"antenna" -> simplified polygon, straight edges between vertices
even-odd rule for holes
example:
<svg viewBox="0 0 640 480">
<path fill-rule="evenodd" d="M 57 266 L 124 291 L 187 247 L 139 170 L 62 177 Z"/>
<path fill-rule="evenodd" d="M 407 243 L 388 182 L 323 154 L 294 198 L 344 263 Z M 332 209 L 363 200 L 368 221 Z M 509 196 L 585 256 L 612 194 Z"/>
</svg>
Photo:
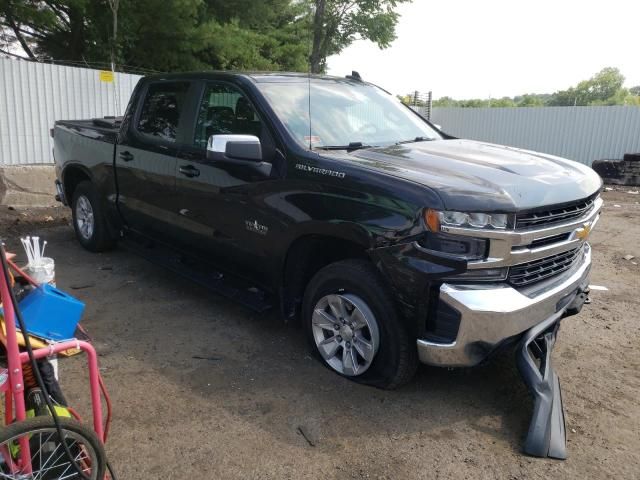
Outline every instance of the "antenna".
<svg viewBox="0 0 640 480">
<path fill-rule="evenodd" d="M 312 132 L 311 109 L 311 75 L 312 61 L 313 51 L 314 27 L 316 27 L 316 18 L 315 18 L 318 13 L 317 8 L 317 4 L 314 2 L 310 2 L 310 7 L 312 10 L 310 13 L 309 17 L 311 24 L 311 28 L 310 30 L 311 34 L 309 38 L 309 52 L 308 73 L 307 78 L 308 82 L 308 105 L 309 127 L 309 150 L 312 151 Z"/>
<path fill-rule="evenodd" d="M 309 126 L 309 150 L 312 150 L 312 132 L 311 111 L 311 73 L 309 69 L 308 78 L 308 104 Z"/>
<path fill-rule="evenodd" d="M 113 79 L 114 97 L 115 109 L 114 116 L 118 116 L 120 113 L 119 90 L 119 83 L 116 79 L 116 68 L 117 46 L 118 18 L 119 0 L 107 0 L 112 13 L 113 29 L 113 38 L 111 44 L 110 60 Z"/>
</svg>

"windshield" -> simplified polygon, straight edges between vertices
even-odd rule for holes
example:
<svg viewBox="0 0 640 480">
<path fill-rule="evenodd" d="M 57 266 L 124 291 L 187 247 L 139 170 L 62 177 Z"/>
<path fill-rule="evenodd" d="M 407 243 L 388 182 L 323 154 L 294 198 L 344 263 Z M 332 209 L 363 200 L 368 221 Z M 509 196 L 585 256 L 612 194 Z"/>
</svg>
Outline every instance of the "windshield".
<svg viewBox="0 0 640 480">
<path fill-rule="evenodd" d="M 313 148 L 350 146 L 384 146 L 407 141 L 417 141 L 441 139 L 440 135 L 424 121 L 410 111 L 395 97 L 374 86 L 340 79 L 311 79 L 310 86 L 306 78 L 298 82 L 262 82 L 257 84 L 260 91 L 266 96 L 275 112 L 289 131 L 300 144 L 308 148 L 310 144 Z M 309 123 L 309 108 L 311 112 L 311 127 Z M 312 95 L 309 103 L 309 91 Z"/>
</svg>

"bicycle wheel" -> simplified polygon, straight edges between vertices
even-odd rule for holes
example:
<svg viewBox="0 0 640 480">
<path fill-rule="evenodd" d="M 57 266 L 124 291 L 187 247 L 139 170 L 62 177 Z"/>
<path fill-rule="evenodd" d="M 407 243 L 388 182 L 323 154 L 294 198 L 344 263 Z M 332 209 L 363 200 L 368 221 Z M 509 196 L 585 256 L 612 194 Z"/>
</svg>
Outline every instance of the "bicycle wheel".
<svg viewBox="0 0 640 480">
<path fill-rule="evenodd" d="M 106 456 L 103 445 L 92 430 L 72 419 L 59 418 L 64 439 L 62 441 L 58 433 L 52 417 L 42 416 L 15 423 L 0 429 L 0 479 L 45 480 L 78 479 L 82 478 L 75 469 L 65 453 L 62 443 L 64 441 L 72 454 L 77 465 L 82 469 L 85 476 L 92 480 L 102 480 L 105 474 Z M 29 445 L 31 456 L 31 472 L 30 475 L 21 460 L 19 440 L 25 437 L 29 439 Z"/>
</svg>

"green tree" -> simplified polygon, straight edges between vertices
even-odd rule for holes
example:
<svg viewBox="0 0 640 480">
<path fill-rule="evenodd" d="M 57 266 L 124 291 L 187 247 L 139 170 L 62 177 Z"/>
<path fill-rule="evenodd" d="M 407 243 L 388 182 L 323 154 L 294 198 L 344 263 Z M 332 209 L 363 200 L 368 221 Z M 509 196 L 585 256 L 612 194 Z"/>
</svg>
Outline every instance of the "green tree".
<svg viewBox="0 0 640 480">
<path fill-rule="evenodd" d="M 394 39 L 398 15 L 394 10 L 397 5 L 411 0 L 261 0 L 148 0 L 3 0 L 0 4 L 0 33 L 4 44 L 20 44 L 25 57 L 34 60 L 49 60 L 105 67 L 113 60 L 124 69 L 175 71 L 212 68 L 217 69 L 257 69 L 306 71 L 311 60 L 314 73 L 324 70 L 328 56 L 339 52 L 358 38 L 370 39 L 385 49 Z M 0 53 L 16 55 L 1 46 Z"/>
<path fill-rule="evenodd" d="M 571 106 L 575 105 L 579 106 L 592 105 L 611 105 L 623 103 L 626 96 L 625 92 L 621 92 L 624 81 L 624 77 L 617 68 L 606 67 L 589 79 L 579 82 L 577 86 L 554 93 L 547 104 L 554 106 Z"/>
<path fill-rule="evenodd" d="M 517 105 L 516 104 L 512 98 L 508 97 L 502 97 L 502 98 L 490 100 L 489 105 L 491 107 L 499 108 L 510 107 L 514 107 Z"/>
<path fill-rule="evenodd" d="M 497 99 L 473 99 L 455 100 L 450 97 L 442 97 L 433 102 L 434 107 L 463 107 L 472 108 L 495 107 L 515 107 L 562 106 L 587 105 L 640 105 L 640 85 L 627 89 L 623 87 L 624 77 L 617 68 L 606 67 L 586 81 L 579 82 L 576 86 L 550 94 L 539 94 L 531 93 L 512 97 L 504 97 Z"/>
<path fill-rule="evenodd" d="M 445 96 L 440 98 L 433 101 L 433 106 L 436 107 L 456 107 L 460 106 L 458 101 L 448 96 Z"/>
<path fill-rule="evenodd" d="M 640 106 L 640 96 L 636 95 L 630 95 L 625 98 L 624 103 L 626 105 L 636 106 Z"/>
<path fill-rule="evenodd" d="M 306 71 L 308 67 L 309 10 L 305 4 L 288 0 L 269 0 L 258 2 L 251 0 L 238 0 L 234 3 L 223 0 L 208 0 L 200 27 L 198 47 L 195 54 L 201 61 L 215 69 L 260 70 L 281 70 Z"/>
<path fill-rule="evenodd" d="M 544 106 L 545 102 L 541 96 L 536 94 L 525 94 L 514 98 L 514 101 L 518 107 L 535 107 Z"/>
<path fill-rule="evenodd" d="M 103 47 L 92 42 L 92 34 L 100 30 L 96 26 L 97 15 L 103 21 L 107 18 L 99 12 L 100 6 L 87 0 L 50 0 L 46 2 L 35 0 L 5 0 L 0 6 L 0 23 L 5 43 L 18 42 L 29 59 L 60 59 L 78 61 L 85 60 Z M 108 51 L 108 44 L 103 48 Z"/>
<path fill-rule="evenodd" d="M 117 64 L 126 70 L 138 69 L 164 71 L 180 71 L 200 69 L 285 69 L 307 71 L 309 49 L 309 9 L 299 1 L 283 0 L 237 0 L 233 2 L 222 0 L 131 0 L 119 2 L 117 42 L 113 42 L 112 0 L 4 0 L 0 5 L 0 29 L 5 44 L 20 44 L 25 56 L 33 60 L 50 60 L 105 67 L 111 62 L 112 47 Z"/>
<path fill-rule="evenodd" d="M 312 46 L 309 60 L 311 72 L 320 73 L 326 69 L 326 60 L 328 56 L 338 53 L 358 39 L 367 39 L 373 41 L 382 49 L 387 48 L 395 39 L 395 29 L 400 15 L 394 9 L 400 4 L 412 0 L 311 0 L 314 10 L 312 26 Z"/>
</svg>

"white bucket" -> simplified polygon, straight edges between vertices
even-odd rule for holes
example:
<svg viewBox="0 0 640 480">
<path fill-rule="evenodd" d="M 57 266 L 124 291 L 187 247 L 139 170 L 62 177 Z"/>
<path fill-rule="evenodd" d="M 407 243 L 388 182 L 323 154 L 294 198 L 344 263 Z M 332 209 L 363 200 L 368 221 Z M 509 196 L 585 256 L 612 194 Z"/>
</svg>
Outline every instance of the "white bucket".
<svg viewBox="0 0 640 480">
<path fill-rule="evenodd" d="M 29 264 L 25 267 L 25 271 L 33 280 L 39 284 L 49 284 L 55 287 L 56 286 L 55 279 L 55 263 L 53 258 L 47 257 L 41 257 L 38 264 Z M 48 359 L 52 366 L 56 380 L 59 380 L 59 374 L 58 359 L 56 355 L 48 357 Z"/>
<path fill-rule="evenodd" d="M 33 278 L 33 280 L 39 284 L 44 284 L 46 283 L 55 286 L 55 263 L 53 258 L 46 257 L 42 257 L 38 263 L 39 264 L 28 264 L 25 269 L 26 273 Z"/>
</svg>

